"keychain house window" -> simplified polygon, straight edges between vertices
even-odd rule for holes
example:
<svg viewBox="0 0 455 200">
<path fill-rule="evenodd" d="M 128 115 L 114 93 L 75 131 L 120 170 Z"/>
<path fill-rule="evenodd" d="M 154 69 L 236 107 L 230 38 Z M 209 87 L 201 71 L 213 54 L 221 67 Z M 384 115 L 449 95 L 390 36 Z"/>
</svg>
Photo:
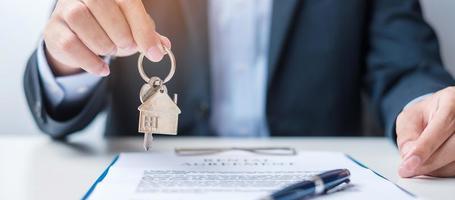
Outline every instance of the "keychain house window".
<svg viewBox="0 0 455 200">
<path fill-rule="evenodd" d="M 149 116 L 145 114 L 144 116 L 143 114 L 144 120 L 143 118 L 144 122 L 145 129 L 151 132 L 156 131 L 158 123 L 157 124 L 158 118 L 157 116 Z"/>
</svg>

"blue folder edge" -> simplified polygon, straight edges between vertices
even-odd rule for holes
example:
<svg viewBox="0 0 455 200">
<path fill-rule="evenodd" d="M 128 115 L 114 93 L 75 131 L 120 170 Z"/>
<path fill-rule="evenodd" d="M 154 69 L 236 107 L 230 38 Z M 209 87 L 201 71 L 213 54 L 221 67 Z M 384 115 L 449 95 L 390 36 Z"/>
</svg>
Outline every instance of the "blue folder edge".
<svg viewBox="0 0 455 200">
<path fill-rule="evenodd" d="M 398 188 L 407 194 L 415 198 L 417 198 L 418 197 L 409 191 L 403 188 L 397 184 L 391 181 L 385 177 L 373 170 L 368 167 L 359 161 L 350 156 L 351 155 L 345 154 L 347 157 L 355 163 L 362 167 L 367 169 L 371 171 L 378 176 L 393 184 Z"/>
<path fill-rule="evenodd" d="M 88 198 L 94 190 L 98 184 L 99 183 L 105 178 L 109 171 L 112 165 L 113 166 L 115 164 L 118 159 L 120 155 L 116 155 L 112 161 L 99 177 L 96 180 L 89 189 L 86 193 L 82 198 L 84 200 L 88 199 Z"/>
<path fill-rule="evenodd" d="M 116 155 L 113 160 L 103 172 L 92 185 L 82 199 L 84 200 L 88 199 L 88 198 L 94 190 L 98 184 L 99 183 L 105 178 L 109 171 L 110 167 L 114 165 L 118 159 L 120 155 Z M 371 169 L 359 161 L 347 154 L 345 154 L 346 156 L 347 157 L 355 163 L 362 167 L 367 169 L 371 171 L 377 175 L 378 176 L 390 182 L 396 186 L 398 188 L 407 194 L 415 198 L 417 197 L 412 193 L 403 188 L 375 171 Z"/>
</svg>

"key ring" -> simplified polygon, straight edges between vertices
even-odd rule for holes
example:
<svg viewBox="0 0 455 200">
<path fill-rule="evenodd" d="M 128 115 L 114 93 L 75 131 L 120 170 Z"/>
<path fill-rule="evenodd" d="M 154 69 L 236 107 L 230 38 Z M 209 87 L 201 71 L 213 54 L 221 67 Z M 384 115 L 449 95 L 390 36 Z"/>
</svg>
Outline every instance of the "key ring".
<svg viewBox="0 0 455 200">
<path fill-rule="evenodd" d="M 163 46 L 166 53 L 169 57 L 171 62 L 171 68 L 169 73 L 163 81 L 162 85 L 163 84 L 167 83 L 173 76 L 175 72 L 176 65 L 175 62 L 175 58 L 171 50 L 164 46 Z M 143 53 L 141 53 L 138 59 L 138 69 L 141 77 L 142 77 L 144 81 L 148 83 L 150 80 L 150 79 L 146 74 L 144 71 L 143 66 L 143 60 L 145 56 L 145 54 Z"/>
</svg>

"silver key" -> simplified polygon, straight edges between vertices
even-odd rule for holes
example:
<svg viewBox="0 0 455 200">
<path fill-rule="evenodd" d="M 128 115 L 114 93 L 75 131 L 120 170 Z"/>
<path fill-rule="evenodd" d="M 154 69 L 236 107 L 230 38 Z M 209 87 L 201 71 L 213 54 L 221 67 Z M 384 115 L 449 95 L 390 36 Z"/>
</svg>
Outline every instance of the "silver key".
<svg viewBox="0 0 455 200">
<path fill-rule="evenodd" d="M 139 55 L 138 64 L 139 73 L 146 83 L 141 88 L 139 96 L 142 104 L 138 107 L 139 113 L 139 123 L 138 128 L 140 132 L 144 133 L 144 147 L 147 152 L 150 149 L 153 138 L 153 134 L 158 134 L 177 135 L 178 117 L 181 112 L 177 105 L 177 95 L 174 93 L 174 101 L 169 97 L 166 86 L 164 84 L 171 79 L 175 71 L 175 59 L 172 53 L 169 49 L 165 48 L 165 49 L 171 60 L 171 70 L 167 77 L 163 80 L 157 77 L 150 78 L 144 73 L 142 62 L 143 62 L 144 54 Z"/>
</svg>

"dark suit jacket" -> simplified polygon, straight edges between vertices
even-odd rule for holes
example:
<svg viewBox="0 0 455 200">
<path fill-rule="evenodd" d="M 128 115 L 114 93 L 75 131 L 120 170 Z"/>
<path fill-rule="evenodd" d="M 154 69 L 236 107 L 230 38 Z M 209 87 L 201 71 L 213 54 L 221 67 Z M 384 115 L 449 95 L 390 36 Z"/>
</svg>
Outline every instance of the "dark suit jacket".
<svg viewBox="0 0 455 200">
<path fill-rule="evenodd" d="M 283 0 L 274 2 L 273 7 L 269 62 L 268 93 L 267 97 L 266 116 L 271 136 L 324 136 L 328 135 L 347 136 L 362 135 L 361 98 L 365 93 L 379 116 L 380 122 L 390 136 L 394 136 L 394 126 L 396 117 L 406 104 L 416 97 L 439 90 L 453 83 L 451 76 L 443 69 L 439 53 L 438 43 L 434 33 L 424 20 L 417 0 L 342 0 Z M 155 19 L 158 31 L 171 38 L 177 61 L 177 72 L 172 81 L 167 84 L 170 93 L 179 93 L 179 105 L 182 110 L 179 123 L 179 135 L 214 135 L 208 122 L 211 108 L 210 91 L 211 80 L 210 75 L 207 22 L 207 2 L 203 0 L 155 0 L 145 2 L 151 16 Z M 106 135 L 137 135 L 139 98 L 138 93 L 143 82 L 138 73 L 136 66 L 137 55 L 125 58 L 115 59 L 111 66 L 111 75 L 103 80 L 94 91 L 91 97 L 78 106 L 64 102 L 54 109 L 47 105 L 37 67 L 37 55 L 33 54 L 28 62 L 24 77 L 25 92 L 29 106 L 39 128 L 44 132 L 55 138 L 60 138 L 84 128 L 103 108 L 107 109 L 108 115 Z M 169 70 L 168 62 L 162 62 L 149 67 L 148 73 L 159 74 L 162 78 Z"/>
</svg>

